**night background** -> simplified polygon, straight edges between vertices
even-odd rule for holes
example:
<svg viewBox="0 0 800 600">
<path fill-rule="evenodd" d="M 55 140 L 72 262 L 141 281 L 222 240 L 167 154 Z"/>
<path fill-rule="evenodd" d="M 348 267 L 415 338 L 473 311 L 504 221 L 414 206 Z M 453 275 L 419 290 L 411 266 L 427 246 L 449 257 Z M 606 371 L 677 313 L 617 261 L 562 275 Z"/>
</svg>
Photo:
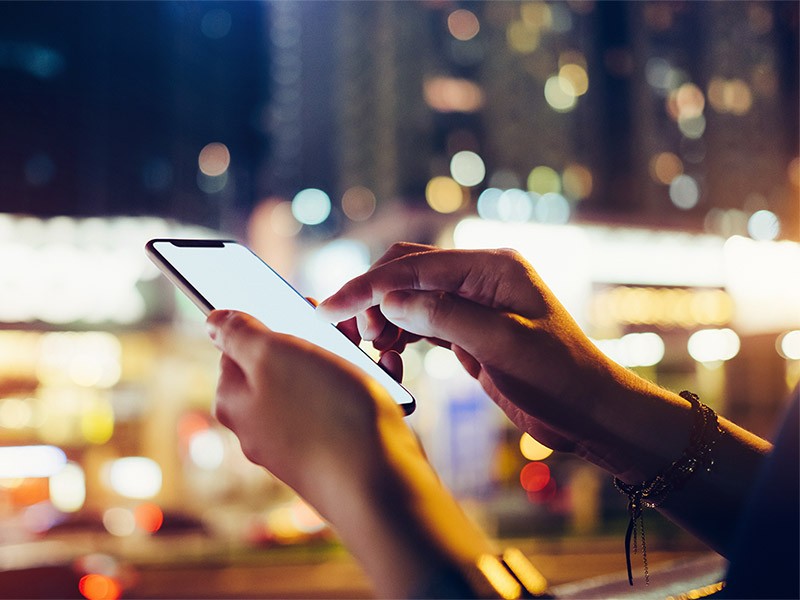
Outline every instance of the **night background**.
<svg viewBox="0 0 800 600">
<path fill-rule="evenodd" d="M 0 2 L 0 597 L 152 598 L 173 597 L 370 597 L 370 585 L 326 524 L 294 493 L 242 457 L 237 441 L 211 417 L 219 357 L 206 338 L 201 316 L 147 261 L 141 248 L 152 237 L 235 237 L 245 242 L 305 294 L 323 298 L 402 240 L 459 248 L 514 247 L 526 257 L 599 348 L 621 364 L 669 389 L 693 389 L 716 411 L 769 439 L 800 376 L 800 164 L 798 2 L 794 1 L 298 1 Z M 581 597 L 569 584 L 624 570 L 625 503 L 604 472 L 519 434 L 444 349 L 419 343 L 405 351 L 405 381 L 420 406 L 409 420 L 441 478 L 490 536 L 519 545 L 564 597 Z M 725 570 L 721 557 L 665 519 L 647 515 L 653 594 L 666 595 L 712 581 Z"/>
</svg>

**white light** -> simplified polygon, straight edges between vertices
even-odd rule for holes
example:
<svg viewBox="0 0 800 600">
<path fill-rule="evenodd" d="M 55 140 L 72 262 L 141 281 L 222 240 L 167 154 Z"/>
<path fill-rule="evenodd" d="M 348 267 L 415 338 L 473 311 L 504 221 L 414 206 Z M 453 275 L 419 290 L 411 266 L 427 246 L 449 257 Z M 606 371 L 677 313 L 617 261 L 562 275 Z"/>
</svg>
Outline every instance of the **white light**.
<svg viewBox="0 0 800 600">
<path fill-rule="evenodd" d="M 359 241 L 346 239 L 340 239 L 329 243 L 312 253 L 303 268 L 303 272 L 308 283 L 308 291 L 311 295 L 321 298 L 327 297 L 336 291 L 347 281 L 365 272 L 370 264 L 370 254 L 366 245 Z"/>
<path fill-rule="evenodd" d="M 539 198 L 534 211 L 536 220 L 544 223 L 548 223 L 560 225 L 566 224 L 569 220 L 570 214 L 570 209 L 569 202 L 561 194 L 551 193 L 544 194 Z"/>
<path fill-rule="evenodd" d="M 696 331 L 688 340 L 688 351 L 691 357 L 698 362 L 705 363 L 710 363 L 729 360 L 737 355 L 740 348 L 740 341 L 738 336 L 732 329 L 711 329 Z"/>
<path fill-rule="evenodd" d="M 510 189 L 502 192 L 498 200 L 497 211 L 499 219 L 506 222 L 524 222 L 530 220 L 533 214 L 534 208 L 534 199 L 538 199 L 538 194 L 531 194 L 519 189 Z"/>
<path fill-rule="evenodd" d="M 0 447 L 0 479 L 32 478 L 49 477 L 54 475 L 62 470 L 67 462 L 65 453 L 58 447 L 46 445 L 37 446 L 14 446 Z"/>
<path fill-rule="evenodd" d="M 128 498 L 141 499 L 152 498 L 160 492 L 162 484 L 162 474 L 160 466 L 153 460 L 143 457 L 128 457 L 114 460 L 110 469 L 110 484 L 112 489 L 119 494 Z"/>
<path fill-rule="evenodd" d="M 450 171 L 453 179 L 461 185 L 467 187 L 476 186 L 484 180 L 486 173 L 484 162 L 478 154 L 470 151 L 460 151 L 453 156 L 450 163 Z"/>
<path fill-rule="evenodd" d="M 202 469 L 212 471 L 217 469 L 222 465 L 224 457 L 224 445 L 220 434 L 212 429 L 207 429 L 196 433 L 190 438 L 189 445 L 189 452 L 191 459 L 196 465 Z"/>
<path fill-rule="evenodd" d="M 571 110 L 575 107 L 577 101 L 577 97 L 571 83 L 565 78 L 556 75 L 551 77 L 546 81 L 544 91 L 545 99 L 552 108 L 558 112 L 567 112 Z"/>
<path fill-rule="evenodd" d="M 628 334 L 619 339 L 599 340 L 593 340 L 596 346 L 605 354 L 620 365 L 627 367 L 645 367 L 657 365 L 663 358 L 665 350 L 665 345 L 662 338 L 658 334 L 650 332 Z"/>
<path fill-rule="evenodd" d="M 783 357 L 789 360 L 800 360 L 800 330 L 794 330 L 786 333 L 778 339 L 779 343 L 778 346 L 779 352 Z"/>
<path fill-rule="evenodd" d="M 331 202 L 329 196 L 321 190 L 314 188 L 309 188 L 301 191 L 295 196 L 292 202 L 292 212 L 295 218 L 300 222 L 307 225 L 316 225 L 325 221 L 330 214 L 331 208 Z"/>
<path fill-rule="evenodd" d="M 780 224 L 779 219 L 776 214 L 768 210 L 759 210 L 749 218 L 747 227 L 750 237 L 756 240 L 763 241 L 770 241 L 776 239 L 780 231 Z"/>
<path fill-rule="evenodd" d="M 670 184 L 669 189 L 669 196 L 675 206 L 684 210 L 688 210 L 696 206 L 699 200 L 699 188 L 695 179 L 687 175 L 683 174 L 675 177 Z"/>
<path fill-rule="evenodd" d="M 442 347 L 436 346 L 431 348 L 426 352 L 424 360 L 424 367 L 427 374 L 434 379 L 447 380 L 453 377 L 462 371 L 461 364 L 451 351 Z"/>
<path fill-rule="evenodd" d="M 503 193 L 503 190 L 493 187 L 489 187 L 479 195 L 477 203 L 477 211 L 479 216 L 484 219 L 499 219 L 499 200 Z"/>
<path fill-rule="evenodd" d="M 105 511 L 102 518 L 103 524 L 107 531 L 115 536 L 122 537 L 132 535 L 136 529 L 136 522 L 134 513 L 131 510 L 119 507 L 114 507 Z"/>
<path fill-rule="evenodd" d="M 50 500 L 57 509 L 63 512 L 76 512 L 83 506 L 86 496 L 86 489 L 84 471 L 77 463 L 69 462 L 60 472 L 50 477 L 49 482 L 49 488 Z"/>
</svg>

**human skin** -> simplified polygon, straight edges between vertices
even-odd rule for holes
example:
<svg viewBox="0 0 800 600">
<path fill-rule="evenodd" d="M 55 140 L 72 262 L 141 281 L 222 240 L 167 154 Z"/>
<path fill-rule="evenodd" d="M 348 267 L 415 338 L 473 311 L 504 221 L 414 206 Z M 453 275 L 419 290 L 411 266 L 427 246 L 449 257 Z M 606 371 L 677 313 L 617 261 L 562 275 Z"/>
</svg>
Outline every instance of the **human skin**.
<svg viewBox="0 0 800 600">
<path fill-rule="evenodd" d="M 469 372 L 520 429 L 557 450 L 571 452 L 603 468 L 629 484 L 651 479 L 678 458 L 688 443 L 692 420 L 690 403 L 674 393 L 661 388 L 611 361 L 594 346 L 532 268 L 517 252 L 510 250 L 446 250 L 415 244 L 395 244 L 367 273 L 350 281 L 317 308 L 332 323 L 356 318 L 361 337 L 373 341 L 380 350 L 402 350 L 407 344 L 423 337 L 450 348 Z M 673 492 L 662 507 L 666 514 L 723 554 L 728 553 L 736 522 L 770 443 L 720 418 L 723 435 L 714 448 L 714 469 L 698 471 L 681 490 Z"/>
<path fill-rule="evenodd" d="M 214 311 L 207 320 L 210 336 L 222 353 L 215 409 L 216 418 L 236 434 L 248 459 L 264 467 L 294 489 L 333 525 L 340 537 L 364 568 L 379 595 L 392 598 L 410 597 L 440 571 L 475 563 L 480 555 L 495 553 L 491 542 L 465 515 L 429 465 L 415 436 L 403 420 L 403 411 L 377 383 L 347 361 L 301 339 L 272 332 L 251 316 L 233 311 Z"/>
<path fill-rule="evenodd" d="M 691 422 L 690 403 L 610 361 L 592 344 L 526 261 L 513 251 L 451 251 L 403 243 L 392 247 L 368 272 L 350 282 L 317 309 L 332 322 L 339 322 L 352 340 L 361 335 L 386 353 L 383 363 L 395 374 L 399 373 L 398 354 L 409 343 L 425 338 L 450 349 L 516 425 L 551 447 L 583 457 L 631 484 L 651 478 L 677 458 L 688 443 Z M 399 408 L 376 382 L 342 359 L 297 338 L 272 332 L 247 314 L 216 310 L 208 317 L 209 333 L 223 354 L 215 410 L 218 420 L 235 432 L 247 457 L 287 483 L 329 520 L 384 597 L 404 597 L 414 593 L 441 570 L 469 564 L 494 549 L 483 533 L 467 518 L 433 472 Z M 662 508 L 666 514 L 726 555 L 742 506 L 770 444 L 721 418 L 724 434 L 714 448 L 715 469 L 697 472 L 683 489 L 673 492 Z"/>
</svg>

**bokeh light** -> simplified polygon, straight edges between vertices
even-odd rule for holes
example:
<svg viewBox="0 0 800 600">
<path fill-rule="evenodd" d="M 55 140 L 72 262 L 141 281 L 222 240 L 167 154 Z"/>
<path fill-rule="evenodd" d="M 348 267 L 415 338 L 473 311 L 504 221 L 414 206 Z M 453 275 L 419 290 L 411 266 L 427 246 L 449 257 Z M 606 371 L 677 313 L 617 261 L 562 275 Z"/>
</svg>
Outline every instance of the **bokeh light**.
<svg viewBox="0 0 800 600">
<path fill-rule="evenodd" d="M 529 54 L 535 51 L 539 47 L 540 41 L 540 33 L 538 29 L 521 20 L 510 22 L 506 29 L 506 37 L 509 47 L 514 51 L 521 54 Z"/>
<path fill-rule="evenodd" d="M 569 82 L 573 94 L 577 96 L 583 95 L 588 91 L 589 85 L 589 79 L 586 71 L 583 66 L 577 64 L 569 63 L 561 67 L 559 71 L 559 78 L 562 82 L 565 80 Z"/>
<path fill-rule="evenodd" d="M 562 194 L 552 193 L 543 194 L 538 200 L 534 208 L 534 217 L 538 222 L 560 225 L 565 224 L 569 221 L 571 213 L 570 204 Z"/>
<path fill-rule="evenodd" d="M 552 24 L 552 13 L 550 5 L 540 0 L 524 1 L 520 6 L 520 15 L 524 23 L 533 30 L 548 29 Z"/>
<path fill-rule="evenodd" d="M 102 521 L 105 528 L 110 534 L 119 537 L 124 537 L 133 535 L 136 530 L 136 520 L 133 511 L 122 507 L 112 507 L 103 512 Z"/>
<path fill-rule="evenodd" d="M 687 347 L 690 356 L 699 363 L 712 363 L 730 360 L 738 354 L 740 347 L 740 341 L 738 335 L 732 330 L 728 328 L 722 329 L 708 329 L 697 331 L 690 336 Z"/>
<path fill-rule="evenodd" d="M 438 176 L 430 180 L 426 187 L 425 194 L 427 202 L 432 209 L 438 212 L 447 214 L 458 210 L 464 205 L 464 191 L 459 184 L 453 179 L 443 176 Z"/>
<path fill-rule="evenodd" d="M 160 492 L 162 484 L 162 472 L 160 466 L 154 460 L 144 457 L 127 457 L 114 460 L 110 465 L 109 476 L 110 487 L 117 493 L 127 498 L 142 499 L 152 498 Z"/>
<path fill-rule="evenodd" d="M 680 158 L 671 152 L 661 152 L 652 157 L 649 164 L 649 168 L 651 176 L 655 181 L 668 186 L 675 178 L 683 173 L 683 163 Z"/>
<path fill-rule="evenodd" d="M 201 431 L 198 431 L 189 438 L 189 455 L 193 463 L 204 470 L 213 471 L 219 468 L 223 463 L 225 452 L 224 444 L 219 432 L 212 428 L 208 428 Z"/>
<path fill-rule="evenodd" d="M 423 95 L 426 102 L 432 109 L 442 113 L 455 112 L 471 113 L 479 110 L 484 104 L 484 95 L 480 86 L 471 80 L 446 77 L 434 77 L 425 80 L 423 87 Z"/>
<path fill-rule="evenodd" d="M 749 235 L 755 240 L 764 241 L 770 241 L 776 239 L 780 232 L 780 222 L 778 216 L 770 210 L 758 210 L 749 218 L 747 227 Z"/>
<path fill-rule="evenodd" d="M 730 113 L 739 116 L 746 114 L 750 110 L 753 101 L 751 89 L 743 80 L 737 78 L 729 80 L 719 77 L 713 77 L 709 83 L 708 90 L 708 98 L 711 105 L 718 113 Z"/>
<path fill-rule="evenodd" d="M 135 521 L 137 526 L 142 530 L 151 534 L 156 532 L 162 527 L 164 520 L 164 514 L 160 507 L 155 503 L 148 502 L 138 505 L 133 512 Z"/>
<path fill-rule="evenodd" d="M 519 445 L 521 454 L 527 459 L 531 461 L 540 461 L 549 457 L 554 451 L 538 441 L 529 434 L 524 432 L 520 439 Z"/>
<path fill-rule="evenodd" d="M 784 358 L 790 360 L 796 360 L 800 361 L 800 330 L 792 330 L 781 335 L 777 340 L 776 347 L 780 355 Z"/>
<path fill-rule="evenodd" d="M 49 477 L 61 471 L 67 463 L 65 453 L 58 447 L 47 445 L 33 445 L 29 446 L 0 446 L 0 479 L 33 478 Z"/>
<path fill-rule="evenodd" d="M 82 577 L 79 581 L 78 587 L 81 594 L 88 600 L 116 600 L 121 597 L 122 591 L 120 584 L 114 578 L 99 574 L 89 574 Z"/>
<path fill-rule="evenodd" d="M 695 207 L 699 203 L 700 191 L 697 182 L 694 178 L 688 175 L 682 174 L 675 177 L 669 184 L 669 195 L 672 202 L 675 206 L 683 210 L 689 210 Z"/>
<path fill-rule="evenodd" d="M 549 77 L 545 83 L 544 92 L 546 101 L 552 108 L 558 112 L 568 112 L 576 106 L 577 100 L 577 94 L 570 81 L 557 75 Z"/>
<path fill-rule="evenodd" d="M 217 142 L 213 142 L 206 145 L 201 151 L 198 158 L 198 167 L 203 174 L 210 177 L 217 177 L 226 172 L 230 165 L 231 156 L 229 150 L 225 144 Z"/>
<path fill-rule="evenodd" d="M 555 193 L 561 192 L 561 180 L 559 174 L 552 168 L 545 166 L 536 166 L 530 173 L 527 180 L 527 186 L 530 191 L 538 194 Z"/>
<path fill-rule="evenodd" d="M 377 201 L 375 195 L 370 189 L 363 186 L 355 186 L 346 190 L 343 195 L 341 202 L 343 211 L 348 218 L 357 222 L 365 221 L 371 217 L 375 210 Z"/>
<path fill-rule="evenodd" d="M 468 151 L 460 151 L 453 156 L 450 163 L 450 170 L 452 178 L 461 185 L 467 187 L 472 187 L 477 185 L 483 181 L 485 177 L 486 171 L 484 163 L 481 157 L 474 152 Z"/>
<path fill-rule="evenodd" d="M 298 222 L 308 225 L 316 225 L 322 223 L 329 217 L 331 210 L 331 202 L 329 197 L 324 191 L 314 188 L 307 188 L 297 193 L 292 201 L 291 207 L 292 213 Z"/>
<path fill-rule="evenodd" d="M 465 9 L 457 9 L 449 14 L 447 20 L 448 29 L 451 35 L 458 40 L 463 41 L 467 41 L 473 38 L 479 33 L 480 25 L 478 19 L 474 13 Z"/>
<path fill-rule="evenodd" d="M 523 488 L 528 492 L 538 492 L 546 488 L 551 479 L 551 475 L 549 467 L 545 464 L 541 462 L 531 462 L 524 466 L 520 473 L 520 482 Z"/>
<path fill-rule="evenodd" d="M 562 177 L 563 191 L 571 198 L 577 200 L 583 200 L 591 195 L 593 187 L 593 179 L 591 171 L 587 167 L 574 163 L 567 166 L 562 173 Z"/>
<path fill-rule="evenodd" d="M 50 500 L 55 508 L 66 513 L 79 511 L 83 506 L 86 498 L 86 485 L 84 471 L 78 463 L 68 462 L 63 469 L 49 478 L 49 490 Z"/>
<path fill-rule="evenodd" d="M 503 191 L 498 200 L 497 205 L 497 218 L 502 221 L 507 222 L 525 222 L 532 218 L 538 198 L 538 194 L 532 193 L 528 193 L 519 189 L 514 188 Z"/>
</svg>

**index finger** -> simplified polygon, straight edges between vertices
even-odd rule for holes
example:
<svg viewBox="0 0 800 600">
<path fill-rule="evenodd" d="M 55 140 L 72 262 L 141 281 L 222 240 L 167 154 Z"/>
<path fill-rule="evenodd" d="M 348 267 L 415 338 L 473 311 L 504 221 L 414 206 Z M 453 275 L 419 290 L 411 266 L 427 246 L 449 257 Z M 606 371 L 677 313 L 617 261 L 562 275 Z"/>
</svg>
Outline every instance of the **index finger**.
<svg viewBox="0 0 800 600">
<path fill-rule="evenodd" d="M 450 292 L 486 306 L 512 311 L 525 316 L 533 316 L 541 310 L 543 299 L 538 287 L 535 272 L 516 252 L 504 250 L 441 250 L 415 253 L 398 257 L 355 278 L 346 284 L 337 292 L 319 305 L 318 309 L 327 320 L 342 321 L 372 306 L 379 305 L 387 293 L 403 290 L 417 290 Z"/>
</svg>

